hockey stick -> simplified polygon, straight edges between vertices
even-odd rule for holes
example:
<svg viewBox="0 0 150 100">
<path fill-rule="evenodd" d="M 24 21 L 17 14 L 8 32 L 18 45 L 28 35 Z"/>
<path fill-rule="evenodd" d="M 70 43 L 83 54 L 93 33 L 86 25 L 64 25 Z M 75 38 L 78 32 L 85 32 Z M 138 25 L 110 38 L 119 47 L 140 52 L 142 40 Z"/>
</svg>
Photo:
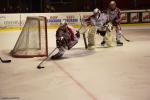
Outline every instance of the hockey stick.
<svg viewBox="0 0 150 100">
<path fill-rule="evenodd" d="M 128 42 L 130 42 L 129 38 L 128 40 L 123 34 L 121 35 L 124 39 L 125 40 Z"/>
<path fill-rule="evenodd" d="M 85 49 L 89 48 L 88 47 L 86 37 L 85 33 L 83 33 L 83 38 L 85 46 Z M 81 25 L 83 25 L 81 15 L 80 17 L 80 21 Z"/>
<path fill-rule="evenodd" d="M 86 36 L 84 32 L 83 36 L 85 47 L 86 50 L 88 47 L 86 39 Z"/>
<path fill-rule="evenodd" d="M 10 63 L 12 61 L 10 60 L 4 60 L 0 57 L 1 62 L 4 63 Z"/>
<path fill-rule="evenodd" d="M 38 64 L 37 69 L 46 68 L 41 66 L 47 59 L 48 61 L 48 59 L 57 48 L 57 47 L 47 56 L 49 57 L 45 58 L 43 61 L 42 60 L 40 64 L 39 62 L 39 66 Z"/>
</svg>

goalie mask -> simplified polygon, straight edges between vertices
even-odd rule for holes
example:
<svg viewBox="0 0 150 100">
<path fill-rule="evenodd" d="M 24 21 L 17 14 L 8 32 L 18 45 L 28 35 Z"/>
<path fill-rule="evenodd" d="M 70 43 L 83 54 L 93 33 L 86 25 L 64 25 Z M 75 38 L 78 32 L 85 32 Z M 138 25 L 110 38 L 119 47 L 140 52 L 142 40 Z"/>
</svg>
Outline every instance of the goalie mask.
<svg viewBox="0 0 150 100">
<path fill-rule="evenodd" d="M 94 15 L 97 15 L 101 13 L 101 11 L 97 8 L 95 8 L 93 12 Z"/>
</svg>

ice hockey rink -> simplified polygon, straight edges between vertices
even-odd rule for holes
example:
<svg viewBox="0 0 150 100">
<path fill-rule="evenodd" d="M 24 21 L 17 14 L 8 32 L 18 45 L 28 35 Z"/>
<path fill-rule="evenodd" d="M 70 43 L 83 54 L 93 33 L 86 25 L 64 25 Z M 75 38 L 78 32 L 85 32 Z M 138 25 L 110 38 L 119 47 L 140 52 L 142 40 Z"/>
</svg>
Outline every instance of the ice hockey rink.
<svg viewBox="0 0 150 100">
<path fill-rule="evenodd" d="M 20 31 L 12 30 L 5 31 L 1 30 L 0 33 L 0 56 L 4 59 L 10 59 L 13 61 L 8 64 L 4 63 L 0 63 L 0 100 L 6 99 L 33 100 L 150 100 L 150 37 L 150 24 L 141 24 L 139 25 L 133 25 L 123 26 L 123 32 L 125 36 L 131 40 L 131 42 L 127 42 L 122 39 L 125 45 L 121 47 L 105 48 L 99 47 L 94 51 L 89 51 L 84 49 L 84 45 L 82 37 L 76 46 L 71 50 L 66 52 L 63 59 L 59 60 L 51 61 L 50 60 L 44 63 L 45 68 L 40 70 L 35 67 L 45 58 L 14 58 L 9 55 L 9 53 L 13 48 L 20 33 Z M 55 29 L 48 29 L 49 53 L 55 48 Z"/>
</svg>

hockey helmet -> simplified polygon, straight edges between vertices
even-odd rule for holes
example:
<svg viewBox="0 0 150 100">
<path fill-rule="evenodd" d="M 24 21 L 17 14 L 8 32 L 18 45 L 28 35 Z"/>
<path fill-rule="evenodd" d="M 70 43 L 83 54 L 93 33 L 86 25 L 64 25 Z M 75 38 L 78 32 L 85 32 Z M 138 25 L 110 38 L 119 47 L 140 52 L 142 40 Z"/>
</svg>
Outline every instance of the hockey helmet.
<svg viewBox="0 0 150 100">
<path fill-rule="evenodd" d="M 109 4 L 110 8 L 114 9 L 116 6 L 116 2 L 115 1 L 111 1 Z"/>
<path fill-rule="evenodd" d="M 95 14 L 101 13 L 101 11 L 97 8 L 95 8 L 93 12 Z"/>
<path fill-rule="evenodd" d="M 67 25 L 67 24 L 66 20 L 61 20 L 60 25 L 60 26 L 64 26 Z"/>
</svg>

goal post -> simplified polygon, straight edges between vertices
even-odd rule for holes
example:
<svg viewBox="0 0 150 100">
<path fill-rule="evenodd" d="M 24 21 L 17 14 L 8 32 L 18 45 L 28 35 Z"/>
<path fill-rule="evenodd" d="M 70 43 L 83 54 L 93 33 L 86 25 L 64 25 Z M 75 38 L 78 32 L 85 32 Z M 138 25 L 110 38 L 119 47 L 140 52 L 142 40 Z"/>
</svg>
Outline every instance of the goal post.
<svg viewBox="0 0 150 100">
<path fill-rule="evenodd" d="M 14 57 L 26 58 L 31 57 L 39 57 L 48 56 L 48 47 L 47 30 L 47 21 L 46 17 L 40 16 L 38 17 L 27 17 L 26 21 L 23 28 L 17 41 L 13 49 L 10 54 Z"/>
</svg>

